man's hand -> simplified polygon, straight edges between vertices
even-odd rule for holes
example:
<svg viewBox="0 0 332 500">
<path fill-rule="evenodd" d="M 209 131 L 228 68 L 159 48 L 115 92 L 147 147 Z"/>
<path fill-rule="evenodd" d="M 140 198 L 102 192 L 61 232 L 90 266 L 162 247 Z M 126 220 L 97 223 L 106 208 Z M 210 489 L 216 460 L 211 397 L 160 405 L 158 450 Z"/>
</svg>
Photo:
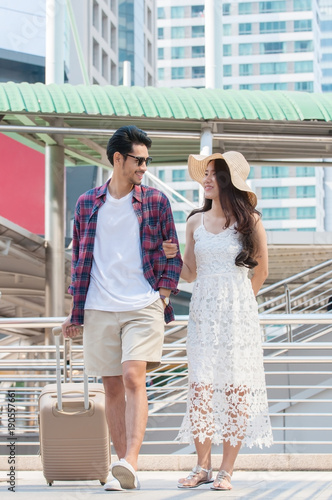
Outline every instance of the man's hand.
<svg viewBox="0 0 332 500">
<path fill-rule="evenodd" d="M 73 338 L 82 334 L 82 330 L 83 332 L 82 326 L 79 325 L 75 325 L 71 323 L 71 315 L 69 315 L 62 325 L 61 324 L 63 336 L 66 338 Z"/>
<path fill-rule="evenodd" d="M 170 240 L 165 240 L 162 245 L 163 247 L 163 249 L 167 259 L 172 258 L 173 258 L 177 255 L 178 249 L 178 247 L 176 243 L 172 243 L 172 242 L 171 238 Z"/>
</svg>

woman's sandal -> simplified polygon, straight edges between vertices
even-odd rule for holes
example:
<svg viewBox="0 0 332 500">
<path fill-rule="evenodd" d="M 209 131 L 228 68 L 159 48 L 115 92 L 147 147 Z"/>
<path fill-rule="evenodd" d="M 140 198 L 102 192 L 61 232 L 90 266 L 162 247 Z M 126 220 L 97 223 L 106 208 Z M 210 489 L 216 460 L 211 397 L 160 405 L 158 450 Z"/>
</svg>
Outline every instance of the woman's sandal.
<svg viewBox="0 0 332 500">
<path fill-rule="evenodd" d="M 231 475 L 224 470 L 220 470 L 222 471 L 219 471 L 215 480 L 213 486 L 210 487 L 210 489 L 215 490 L 227 491 L 232 489 L 231 480 Z M 223 484 L 225 485 L 221 486 L 222 483 L 229 483 L 227 484 Z M 215 486 L 215 484 L 217 484 L 220 486 Z"/>
<path fill-rule="evenodd" d="M 178 483 L 178 485 L 177 483 L 178 488 L 195 488 L 203 484 L 205 484 L 213 482 L 212 473 L 212 468 L 210 469 L 205 469 L 198 465 L 196 466 L 195 466 L 187 477 L 181 480 L 181 478 Z M 186 485 L 182 483 L 185 482 L 185 481 L 195 479 L 193 478 L 197 478 L 197 480 L 194 484 L 190 485 Z M 198 475 L 202 472 L 206 473 L 206 478 L 204 479 L 199 479 Z"/>
</svg>

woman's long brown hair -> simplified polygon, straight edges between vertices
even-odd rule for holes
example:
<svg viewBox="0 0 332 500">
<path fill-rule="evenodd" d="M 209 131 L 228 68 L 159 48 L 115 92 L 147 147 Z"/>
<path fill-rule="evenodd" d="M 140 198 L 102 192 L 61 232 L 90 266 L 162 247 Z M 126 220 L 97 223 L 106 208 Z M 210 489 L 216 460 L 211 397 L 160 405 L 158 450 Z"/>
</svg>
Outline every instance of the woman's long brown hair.
<svg viewBox="0 0 332 500">
<path fill-rule="evenodd" d="M 227 163 L 222 159 L 215 159 L 215 169 L 217 182 L 219 189 L 219 194 L 220 202 L 226 218 L 225 229 L 230 226 L 231 215 L 234 215 L 236 220 L 236 229 L 241 235 L 242 249 L 235 259 L 235 265 L 253 268 L 258 264 L 255 258 L 257 251 L 257 243 L 254 229 L 256 224 L 255 215 L 261 216 L 260 212 L 256 210 L 250 202 L 249 197 L 247 192 L 239 190 L 232 184 L 229 169 Z M 212 206 L 212 200 L 206 198 L 203 207 L 192 211 L 189 215 L 188 219 L 196 213 L 205 212 L 209 211 Z"/>
</svg>

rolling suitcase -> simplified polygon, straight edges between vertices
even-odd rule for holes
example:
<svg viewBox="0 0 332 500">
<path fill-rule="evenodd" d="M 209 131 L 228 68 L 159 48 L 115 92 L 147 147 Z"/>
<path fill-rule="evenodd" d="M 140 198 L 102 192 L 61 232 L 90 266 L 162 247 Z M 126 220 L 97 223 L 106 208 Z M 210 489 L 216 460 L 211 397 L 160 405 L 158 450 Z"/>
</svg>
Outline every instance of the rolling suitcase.
<svg viewBox="0 0 332 500">
<path fill-rule="evenodd" d="M 87 376 L 84 371 L 84 383 L 61 383 L 60 353 L 59 336 L 62 329 L 58 327 L 53 329 L 56 343 L 57 383 L 47 385 L 43 388 L 39 398 L 39 417 L 40 451 L 43 470 L 47 483 L 51 486 L 55 480 L 67 481 L 90 480 L 98 479 L 102 485 L 106 482 L 109 473 L 110 459 L 110 441 L 105 412 L 105 397 L 103 385 L 98 383 L 88 384 Z"/>
</svg>

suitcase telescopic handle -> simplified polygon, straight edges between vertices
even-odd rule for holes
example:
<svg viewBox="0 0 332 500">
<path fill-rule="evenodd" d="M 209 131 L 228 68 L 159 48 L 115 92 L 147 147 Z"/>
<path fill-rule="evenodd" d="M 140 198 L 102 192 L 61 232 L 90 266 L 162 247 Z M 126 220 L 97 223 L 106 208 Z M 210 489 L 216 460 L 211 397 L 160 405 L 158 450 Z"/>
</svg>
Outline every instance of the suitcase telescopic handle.
<svg viewBox="0 0 332 500">
<path fill-rule="evenodd" d="M 60 354 L 60 335 L 62 332 L 62 327 L 55 327 L 51 330 L 55 338 L 56 350 L 56 379 L 57 387 L 58 409 L 60 411 L 62 411 L 62 398 L 61 377 Z M 84 409 L 87 410 L 89 409 L 89 404 L 88 383 L 88 378 L 85 371 L 85 368 L 83 368 L 84 386 Z"/>
</svg>

